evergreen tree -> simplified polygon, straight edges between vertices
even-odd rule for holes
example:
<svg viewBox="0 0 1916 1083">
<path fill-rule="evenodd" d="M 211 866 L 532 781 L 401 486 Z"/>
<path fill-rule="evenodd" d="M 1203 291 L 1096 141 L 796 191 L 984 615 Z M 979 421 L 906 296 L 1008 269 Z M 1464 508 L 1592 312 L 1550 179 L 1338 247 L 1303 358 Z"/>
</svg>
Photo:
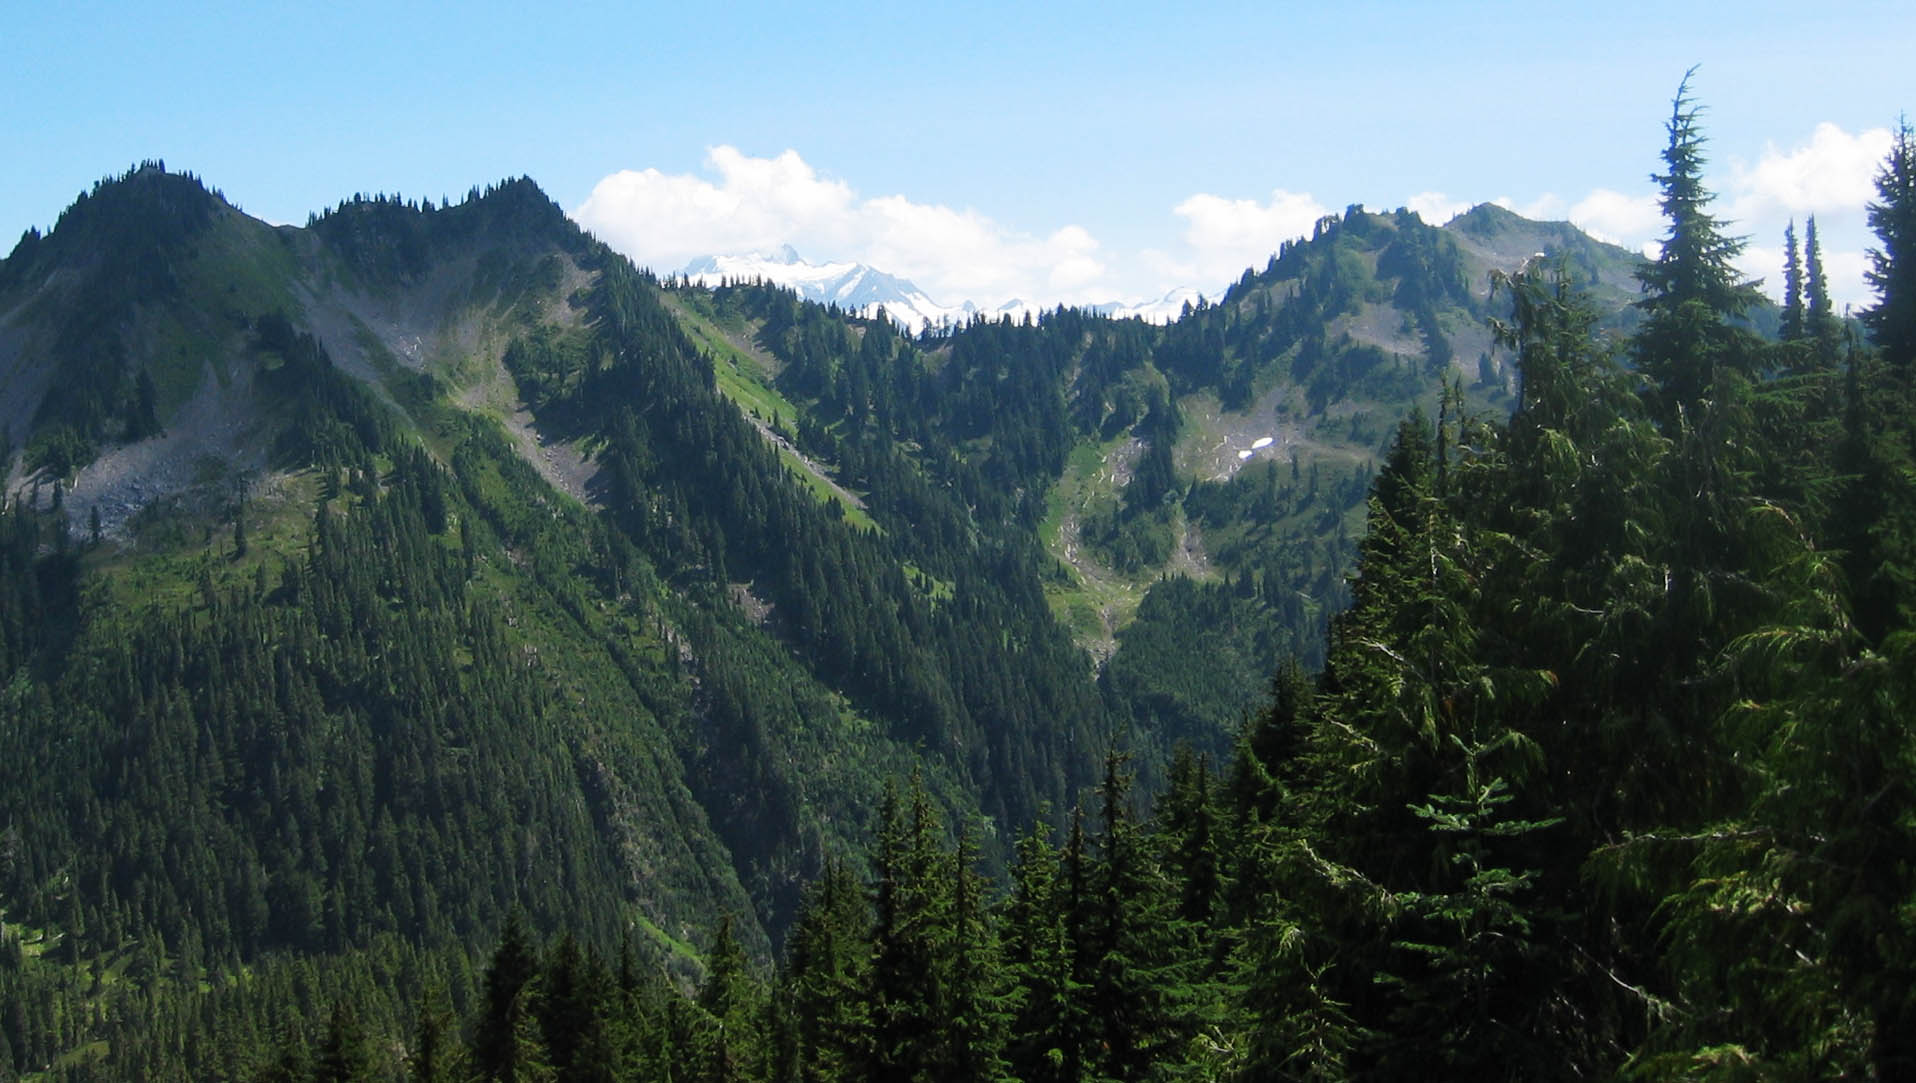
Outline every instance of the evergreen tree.
<svg viewBox="0 0 1916 1083">
<path fill-rule="evenodd" d="M 451 1014 L 445 1006 L 442 995 L 436 991 L 422 994 L 416 1009 L 417 1019 L 415 1036 L 407 1058 L 409 1083 L 449 1083 L 463 1075 L 452 1037 Z"/>
<path fill-rule="evenodd" d="M 1864 312 L 1862 317 L 1883 357 L 1906 382 L 1916 367 L 1916 138 L 1907 119 L 1902 119 L 1894 133 L 1890 153 L 1877 174 L 1876 185 L 1880 199 L 1868 205 L 1869 221 L 1881 244 L 1870 250 L 1866 279 L 1879 295 L 1877 304 Z"/>
<path fill-rule="evenodd" d="M 831 860 L 819 878 L 808 884 L 797 921 L 787 943 L 787 974 L 784 982 L 796 1037 L 799 1079 L 812 1083 L 846 1078 L 864 1061 L 869 1019 L 864 995 L 869 956 L 870 908 L 860 881 L 842 861 Z"/>
<path fill-rule="evenodd" d="M 888 784 L 876 842 L 873 943 L 866 998 L 870 1006 L 871 1038 L 865 1074 L 872 1078 L 920 1081 L 936 1078 L 943 1035 L 949 1023 L 950 970 L 945 951 L 950 926 L 952 901 L 949 874 L 938 859 L 938 821 L 921 780 L 915 773 L 908 793 L 902 797 Z"/>
<path fill-rule="evenodd" d="M 596 956 L 584 951 L 569 930 L 552 950 L 544 971 L 539 1008 L 541 1033 L 555 1071 L 564 1079 L 592 1083 L 609 1083 L 614 1074 L 614 1056 L 607 1028 L 605 1001 L 612 987 L 612 980 Z"/>
<path fill-rule="evenodd" d="M 1183 744 L 1175 752 L 1155 814 L 1164 848 L 1163 863 L 1180 892 L 1175 917 L 1208 939 L 1220 915 L 1225 892 L 1220 848 L 1218 813 L 1210 764 Z"/>
<path fill-rule="evenodd" d="M 343 1002 L 335 1002 L 312 1074 L 313 1083 L 358 1083 L 372 1078 L 371 1058 L 359 1020 L 348 1005 Z"/>
<path fill-rule="evenodd" d="M 1827 368 L 1834 365 L 1840 350 L 1841 330 L 1834 313 L 1823 264 L 1815 217 L 1811 215 L 1806 224 L 1805 247 L 1805 292 L 1806 298 L 1805 333 L 1812 346 L 1816 365 Z"/>
<path fill-rule="evenodd" d="M 1050 843 L 1047 827 L 1040 820 L 1019 839 L 1012 874 L 1012 889 L 1003 909 L 1005 963 L 1012 986 L 1015 1008 L 1007 1054 L 1012 1075 L 1032 1083 L 1058 1083 L 1079 1078 L 1088 1044 L 1082 1012 L 1082 985 L 1074 980 L 1074 946 L 1066 886 L 1060 867 L 1061 856 Z"/>
<path fill-rule="evenodd" d="M 759 1078 L 764 1053 L 759 1028 L 762 1013 L 756 983 L 752 980 L 744 952 L 732 932 L 732 919 L 728 916 L 721 919 L 706 957 L 706 976 L 698 991 L 698 1003 L 709 1023 L 699 1078 L 714 1083 L 730 1083 Z"/>
<path fill-rule="evenodd" d="M 1802 260 L 1792 218 L 1785 231 L 1784 297 L 1779 336 L 1784 343 L 1795 342 L 1805 337 L 1804 276 Z"/>
<path fill-rule="evenodd" d="M 1094 1061 L 1099 1076 L 1116 1080 L 1145 1079 L 1155 1065 L 1176 1065 L 1200 1026 L 1199 1007 L 1205 1000 L 1194 929 L 1177 920 L 1174 888 L 1158 864 L 1131 806 L 1131 776 L 1122 755 L 1108 753 L 1100 796 L 1101 820 L 1082 942 L 1087 1020 L 1098 1051 Z"/>
<path fill-rule="evenodd" d="M 1637 275 L 1646 295 L 1637 305 L 1645 317 L 1636 339 L 1637 366 L 1656 385 L 1664 424 L 1674 427 L 1679 416 L 1693 412 L 1715 385 L 1718 367 L 1746 360 L 1727 321 L 1742 314 L 1759 300 L 1753 286 L 1744 280 L 1733 264 L 1744 247 L 1742 240 L 1725 235 L 1723 222 L 1708 211 L 1714 196 L 1703 184 L 1705 139 L 1698 125 L 1700 111 L 1689 97 L 1690 73 L 1686 73 L 1675 97 L 1666 130 L 1669 139 L 1663 154 L 1665 171 L 1651 176 L 1661 190 L 1659 202 L 1668 227 L 1658 258 L 1642 267 Z"/>
<path fill-rule="evenodd" d="M 532 947 L 523 914 L 515 908 L 508 917 L 485 977 L 482 1010 L 474 1038 L 474 1063 L 482 1078 L 508 1083 L 528 1083 L 549 1075 L 550 1067 L 538 1028 L 539 961 Z"/>
<path fill-rule="evenodd" d="M 1006 1078 L 1005 1042 L 1010 1015 L 1010 999 L 997 930 L 984 901 L 988 883 L 978 870 L 979 850 L 969 830 L 961 831 L 950 860 L 953 893 L 951 923 L 945 952 L 950 969 L 949 1018 L 946 1024 L 947 1039 L 934 1071 L 934 1077 L 952 1083 L 997 1081 Z"/>
</svg>

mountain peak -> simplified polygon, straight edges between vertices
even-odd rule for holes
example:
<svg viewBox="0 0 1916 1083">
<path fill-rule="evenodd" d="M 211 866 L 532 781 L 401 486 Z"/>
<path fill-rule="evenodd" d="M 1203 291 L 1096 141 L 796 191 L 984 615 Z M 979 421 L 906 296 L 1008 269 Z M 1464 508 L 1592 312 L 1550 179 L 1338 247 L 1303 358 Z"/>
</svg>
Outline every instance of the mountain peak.
<svg viewBox="0 0 1916 1083">
<path fill-rule="evenodd" d="M 1482 237 L 1491 237 L 1530 223 L 1526 220 L 1499 204 L 1487 202 L 1481 203 L 1454 217 L 1446 227 L 1462 232 Z"/>
<path fill-rule="evenodd" d="M 776 251 L 704 257 L 688 262 L 680 273 L 692 282 L 710 287 L 726 280 L 764 280 L 792 290 L 804 299 L 837 307 L 870 319 L 882 308 L 889 319 L 911 331 L 968 318 L 976 309 L 969 303 L 951 307 L 938 303 L 910 281 L 856 262 L 811 263 L 803 259 L 791 244 L 783 244 Z"/>
</svg>

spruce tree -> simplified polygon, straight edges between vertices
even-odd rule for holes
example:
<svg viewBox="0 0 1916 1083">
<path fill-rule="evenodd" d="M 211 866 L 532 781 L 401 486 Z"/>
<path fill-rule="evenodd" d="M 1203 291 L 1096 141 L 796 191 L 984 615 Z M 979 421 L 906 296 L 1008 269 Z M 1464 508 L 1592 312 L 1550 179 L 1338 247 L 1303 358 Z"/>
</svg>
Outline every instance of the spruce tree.
<svg viewBox="0 0 1916 1083">
<path fill-rule="evenodd" d="M 1907 119 L 1900 120 L 1889 153 L 1875 181 L 1880 200 L 1868 205 L 1869 222 L 1881 245 L 1870 250 L 1866 279 L 1878 294 L 1877 304 L 1864 312 L 1862 318 L 1871 333 L 1872 340 L 1894 371 L 1907 381 L 1916 367 L 1916 138 Z"/>
<path fill-rule="evenodd" d="M 732 918 L 728 915 L 720 919 L 706 960 L 707 972 L 697 997 L 708 1025 L 702 1052 L 700 1078 L 714 1083 L 735 1083 L 740 1080 L 757 1078 L 763 1051 L 758 1027 L 762 1016 L 758 988 L 750 975 L 744 951 L 732 932 Z"/>
<path fill-rule="evenodd" d="M 612 987 L 612 979 L 596 956 L 587 954 L 569 930 L 552 950 L 545 969 L 539 1013 L 541 1031 L 555 1070 L 565 1079 L 582 1081 L 609 1081 L 613 1075 L 613 1055 L 607 1031 L 605 1001 Z"/>
<path fill-rule="evenodd" d="M 799 1078 L 807 1083 L 819 1083 L 847 1077 L 864 1059 L 870 1018 L 864 996 L 869 957 L 870 907 L 858 878 L 843 862 L 835 860 L 806 888 L 798 919 L 788 940 L 787 974 L 784 985 L 795 1032 Z"/>
<path fill-rule="evenodd" d="M 1881 243 L 1870 251 L 1869 281 L 1878 293 L 1877 303 L 1862 315 L 1878 350 L 1871 352 L 1852 349 L 1846 386 L 1847 409 L 1838 469 L 1844 480 L 1833 518 L 1836 546 L 1844 551 L 1857 623 L 1869 641 L 1878 642 L 1916 613 L 1916 438 L 1907 422 L 1916 403 L 1916 254 L 1910 250 L 1916 234 L 1916 143 L 1906 122 L 1900 125 L 1876 181 L 1881 201 L 1870 205 L 1870 221 Z"/>
<path fill-rule="evenodd" d="M 1714 195 L 1703 184 L 1705 138 L 1699 128 L 1699 111 L 1688 94 L 1691 73 L 1686 73 L 1673 102 L 1671 117 L 1666 125 L 1665 171 L 1651 176 L 1661 190 L 1659 202 L 1668 226 L 1659 256 L 1636 272 L 1646 296 L 1637 303 L 1645 318 L 1636 339 L 1637 365 L 1658 389 L 1662 418 L 1667 427 L 1676 425 L 1678 416 L 1693 412 L 1714 386 L 1718 367 L 1744 360 L 1727 323 L 1757 303 L 1757 293 L 1733 264 L 1745 245 L 1742 240 L 1724 234 L 1725 223 L 1709 212 Z"/>
<path fill-rule="evenodd" d="M 358 1083 L 372 1078 L 371 1056 L 362 1027 L 351 1006 L 342 1000 L 335 1002 L 330 1015 L 326 1033 L 314 1066 L 312 1078 L 315 1083 Z"/>
<path fill-rule="evenodd" d="M 417 1007 L 417 1020 L 414 1040 L 407 1057 L 409 1083 L 444 1083 L 461 1077 L 463 1065 L 459 1063 L 452 1040 L 451 1012 L 445 1007 L 443 991 L 435 990 L 421 995 Z"/>
<path fill-rule="evenodd" d="M 1219 915 L 1225 892 L 1218 835 L 1219 826 L 1213 779 L 1208 761 L 1181 744 L 1174 752 L 1164 791 L 1155 810 L 1157 834 L 1162 841 L 1162 862 L 1179 889 L 1176 917 L 1194 929 L 1203 931 L 1206 941 Z"/>
<path fill-rule="evenodd" d="M 481 1016 L 475 1033 L 474 1064 L 483 1078 L 516 1083 L 539 1078 L 550 1071 L 538 1029 L 539 961 L 530 941 L 523 914 L 517 908 L 509 914 L 485 978 Z"/>
<path fill-rule="evenodd" d="M 1804 279 L 1803 266 L 1793 219 L 1785 229 L 1784 297 L 1779 336 L 1783 342 L 1796 342 L 1805 336 L 1805 312 L 1803 295 Z"/>
<path fill-rule="evenodd" d="M 1815 217 L 1811 215 L 1806 223 L 1805 246 L 1805 285 L 1806 301 L 1805 330 L 1814 352 L 1814 361 L 1818 368 L 1834 366 L 1840 350 L 1841 330 L 1834 313 L 1823 264 Z"/>
<path fill-rule="evenodd" d="M 1102 1077 L 1118 1080 L 1146 1079 L 1154 1065 L 1174 1066 L 1199 1025 L 1203 967 L 1194 930 L 1177 919 L 1176 888 L 1165 875 L 1131 806 L 1131 776 L 1122 755 L 1109 753 L 1100 792 L 1102 830 L 1096 842 L 1084 944 L 1088 1021 L 1099 1052 L 1093 1060 Z"/>
<path fill-rule="evenodd" d="M 919 776 L 914 774 L 908 795 L 901 797 L 890 784 L 885 795 L 874 863 L 875 879 L 873 944 L 866 996 L 872 1021 L 865 1073 L 870 1078 L 929 1079 L 936 1070 L 949 1021 L 950 969 L 946 953 L 952 913 L 952 884 L 939 856 L 937 833 L 941 826 Z"/>
<path fill-rule="evenodd" d="M 1014 1011 L 1007 1054 L 1011 1074 L 1032 1083 L 1059 1083 L 1077 1076 L 1067 1067 L 1083 1063 L 1081 987 L 1073 981 L 1073 944 L 1068 924 L 1066 887 L 1057 850 L 1050 844 L 1048 827 L 1040 820 L 1018 840 L 1012 874 L 1012 888 L 1002 915 L 1005 966 L 1012 988 Z"/>
<path fill-rule="evenodd" d="M 944 1028 L 946 1038 L 934 1068 L 934 1078 L 952 1081 L 993 1081 L 1006 1077 L 1005 1047 L 1010 1016 L 1010 995 L 997 930 L 984 904 L 987 883 L 977 870 L 978 848 L 969 830 L 961 831 L 949 865 L 953 888 L 951 918 L 944 951 L 949 974 L 948 1015 Z"/>
</svg>

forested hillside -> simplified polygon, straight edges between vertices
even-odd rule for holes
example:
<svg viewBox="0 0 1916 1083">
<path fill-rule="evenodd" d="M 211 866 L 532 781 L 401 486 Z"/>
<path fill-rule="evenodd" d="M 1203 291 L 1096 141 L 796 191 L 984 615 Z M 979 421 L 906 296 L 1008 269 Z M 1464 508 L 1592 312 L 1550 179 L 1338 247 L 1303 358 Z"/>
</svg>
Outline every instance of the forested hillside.
<svg viewBox="0 0 1916 1083">
<path fill-rule="evenodd" d="M 1630 280 L 1635 258 L 1561 225 L 1531 223 L 1487 204 L 1440 230 L 1405 212 L 1332 215 L 1226 291 L 1165 327 L 1062 310 L 1035 321 L 980 321 L 910 339 L 880 320 L 856 321 L 766 284 L 728 281 L 711 290 L 675 285 L 667 299 L 717 362 L 718 385 L 807 464 L 882 524 L 902 523 L 906 559 L 941 583 L 965 527 L 934 505 L 940 487 L 957 493 L 970 519 L 1002 537 L 1038 537 L 1045 551 L 1019 558 L 1041 582 L 1056 617 L 1102 662 L 1100 682 L 1118 728 L 1154 779 L 1180 740 L 1221 757 L 1238 721 L 1261 702 L 1270 674 L 1285 657 L 1320 667 L 1328 617 L 1347 603 L 1344 579 L 1361 528 L 1364 493 L 1397 420 L 1417 404 L 1433 411 L 1449 383 L 1477 410 L 1508 409 L 1512 379 L 1490 343 L 1488 277 L 1543 251 L 1558 254 L 1605 297 L 1612 324 L 1629 318 L 1617 283 Z"/>
<path fill-rule="evenodd" d="M 0 365 L 12 493 L 0 519 L 0 1074 L 63 1079 L 1011 1079 L 1906 1075 L 1916 1072 L 1911 741 L 1916 329 L 1916 144 L 1904 127 L 1879 180 L 1877 304 L 1853 327 L 1831 315 L 1812 242 L 1777 313 L 1732 268 L 1740 244 L 1711 213 L 1695 107 L 1679 94 L 1659 175 L 1669 236 L 1653 263 L 1486 205 L 1443 227 L 1352 207 L 1164 328 L 1066 310 L 912 337 L 758 283 L 659 282 L 583 234 L 525 179 L 446 205 L 357 196 L 299 228 L 265 226 L 157 162 L 102 182 L 0 264 Z"/>
</svg>

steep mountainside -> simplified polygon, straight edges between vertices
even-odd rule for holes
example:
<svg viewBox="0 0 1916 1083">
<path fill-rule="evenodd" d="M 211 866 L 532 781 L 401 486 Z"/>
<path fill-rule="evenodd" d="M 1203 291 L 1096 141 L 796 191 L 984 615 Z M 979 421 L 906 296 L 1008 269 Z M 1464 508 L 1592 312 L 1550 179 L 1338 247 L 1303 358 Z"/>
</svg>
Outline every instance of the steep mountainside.
<svg viewBox="0 0 1916 1083">
<path fill-rule="evenodd" d="M 529 833 L 524 858 L 451 870 L 498 900 L 472 912 L 481 929 L 538 893 L 510 887 L 515 876 L 556 877 L 541 862 L 599 850 L 612 865 L 566 909 L 606 899 L 604 930 L 638 919 L 669 946 L 721 908 L 754 928 L 789 915 L 792 886 L 842 840 L 860 838 L 880 780 L 920 765 L 954 807 L 1022 817 L 1063 799 L 1084 771 L 1071 749 L 1093 746 L 1100 713 L 1084 667 L 1032 592 L 1020 615 L 994 575 L 990 544 L 971 540 L 936 575 L 984 584 L 954 601 L 909 582 L 885 532 L 848 522 L 793 479 L 775 449 L 714 391 L 710 367 L 661 304 L 655 285 L 581 235 L 530 182 L 511 182 L 449 208 L 355 199 L 301 229 L 272 228 L 242 215 L 190 178 L 147 166 L 89 192 L 47 237 L 26 241 L 5 264 L 4 393 L 20 453 L 10 473 L 24 528 L 61 541 L 60 579 L 90 586 L 57 617 L 73 634 L 32 668 L 61 713 L 7 733 L 17 752 L 98 730 L 96 687 L 62 687 L 84 657 L 111 668 L 134 662 L 120 639 L 129 626 L 221 635 L 226 616 L 291 621 L 329 642 L 320 601 L 299 585 L 327 560 L 323 528 L 337 525 L 379 554 L 382 538 L 419 535 L 424 560 L 448 549 L 457 568 L 433 602 L 451 624 L 380 630 L 478 671 L 473 637 L 494 626 L 519 663 L 493 674 L 538 703 L 542 799 L 522 784 L 473 798 Z M 360 712 L 412 712 L 374 703 L 399 676 L 331 674 L 329 657 L 292 652 L 282 632 L 258 669 L 365 688 L 328 703 L 351 736 Z M 118 848 L 86 810 L 80 777 L 40 774 L 44 830 L 88 853 Z M 57 898 L 101 908 L 130 887 L 86 882 L 80 896 L 19 869 L 8 914 L 41 913 Z M 369 557 L 366 606 L 412 610 L 411 575 L 385 566 Z M 389 817 L 406 834 L 394 794 L 376 786 L 358 810 L 368 827 Z M 282 769 L 269 744 L 223 768 L 243 780 Z M 974 645 L 958 608 L 991 612 L 1005 637 Z M 109 742 L 95 771 L 140 774 L 139 757 Z M 413 484 L 434 495 L 423 521 L 387 504 Z M 591 810 L 570 836 L 544 837 L 551 808 Z M 443 733 L 475 763 L 529 759 Z M 958 658 L 1008 675 L 954 687 Z M 377 764 L 398 753 L 368 733 L 351 744 Z M 479 727 L 524 724 L 505 701 Z M 193 693 L 192 670 L 168 678 Z M 367 661 L 393 662 L 374 640 Z"/>
</svg>

